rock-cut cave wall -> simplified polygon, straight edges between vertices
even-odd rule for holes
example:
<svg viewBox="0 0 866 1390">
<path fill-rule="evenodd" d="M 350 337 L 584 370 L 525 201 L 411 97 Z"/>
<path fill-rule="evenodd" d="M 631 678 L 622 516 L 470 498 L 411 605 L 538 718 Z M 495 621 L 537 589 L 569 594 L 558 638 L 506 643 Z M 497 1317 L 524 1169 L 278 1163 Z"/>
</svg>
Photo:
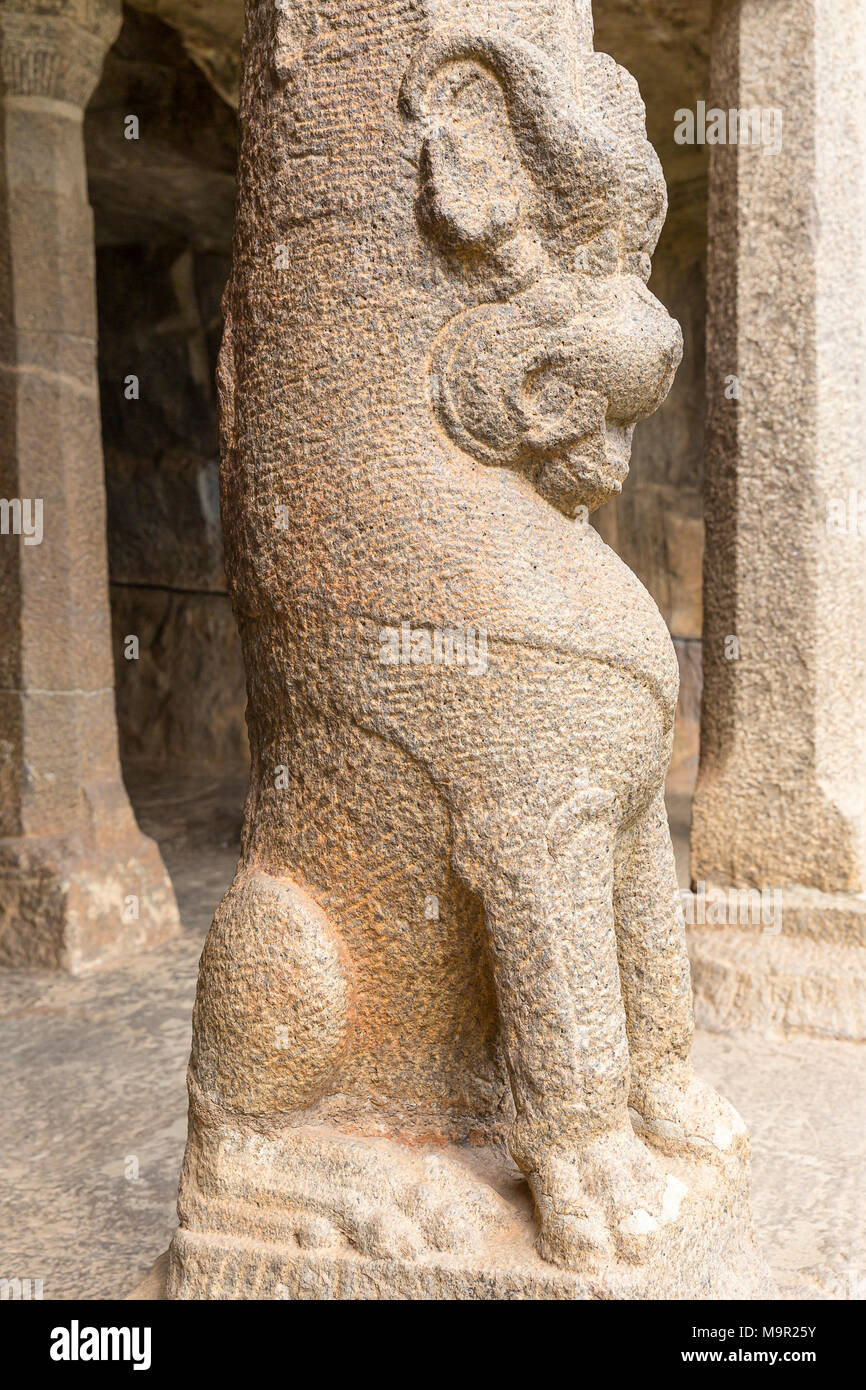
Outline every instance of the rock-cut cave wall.
<svg viewBox="0 0 866 1390">
<path fill-rule="evenodd" d="M 124 761 L 222 764 L 241 761 L 246 755 L 244 676 L 223 568 L 218 491 L 218 451 L 214 369 L 221 331 L 220 299 L 229 268 L 237 137 L 235 114 L 187 55 L 176 32 L 159 21 L 127 8 L 122 32 L 106 61 L 103 78 L 88 108 L 85 127 L 90 193 L 96 224 L 100 389 L 107 492 L 110 581 L 120 743 Z M 138 118 L 138 139 L 127 139 L 128 117 Z M 131 656 L 130 636 L 138 638 L 138 657 Z"/>
</svg>

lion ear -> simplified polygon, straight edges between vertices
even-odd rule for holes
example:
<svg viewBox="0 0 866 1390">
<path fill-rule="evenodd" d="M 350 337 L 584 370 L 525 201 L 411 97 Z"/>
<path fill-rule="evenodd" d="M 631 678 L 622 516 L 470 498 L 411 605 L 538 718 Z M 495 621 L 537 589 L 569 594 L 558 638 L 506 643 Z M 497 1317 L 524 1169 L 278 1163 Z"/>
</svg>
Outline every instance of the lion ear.
<svg viewBox="0 0 866 1390">
<path fill-rule="evenodd" d="M 493 75 L 480 64 L 467 60 L 450 65 L 430 92 L 421 157 L 421 193 L 418 212 L 425 228 L 448 249 L 490 250 L 514 232 L 529 216 L 533 193 L 532 183 L 524 169 L 509 119 L 503 92 Z"/>
<path fill-rule="evenodd" d="M 591 242 L 622 219 L 618 140 L 593 115 L 584 111 L 547 55 L 530 42 L 494 31 L 481 34 L 467 29 L 433 35 L 415 56 L 403 80 L 400 99 L 405 114 L 430 129 L 443 121 L 455 87 L 449 77 L 471 66 L 487 84 L 494 83 L 501 94 L 501 108 L 522 174 L 533 194 L 537 219 L 552 237 L 551 251 L 572 252 L 575 246 Z"/>
</svg>

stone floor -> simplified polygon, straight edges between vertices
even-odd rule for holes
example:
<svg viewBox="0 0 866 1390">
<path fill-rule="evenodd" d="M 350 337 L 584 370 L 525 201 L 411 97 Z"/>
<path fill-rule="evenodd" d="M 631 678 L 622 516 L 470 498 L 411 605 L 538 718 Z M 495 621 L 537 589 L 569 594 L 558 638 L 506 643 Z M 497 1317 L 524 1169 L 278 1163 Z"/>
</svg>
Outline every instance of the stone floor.
<svg viewBox="0 0 866 1390">
<path fill-rule="evenodd" d="M 142 826 L 158 838 L 177 893 L 185 931 L 173 943 L 113 969 L 76 978 L 29 972 L 0 972 L 0 1011 L 3 1045 L 0 1051 L 0 1277 L 44 1280 L 44 1298 L 118 1298 L 131 1291 L 167 1244 L 173 1231 L 175 1189 L 185 1136 L 185 1072 L 198 953 L 212 913 L 233 872 L 244 783 L 236 778 L 165 785 L 161 778 L 139 774 L 131 788 Z M 866 1185 L 863 1052 L 857 1043 L 702 1033 L 695 1043 L 699 1068 L 738 1105 L 754 1132 L 754 1212 L 760 1245 L 787 1299 L 866 1297 Z M 682 837 L 677 858 L 685 864 Z"/>
</svg>

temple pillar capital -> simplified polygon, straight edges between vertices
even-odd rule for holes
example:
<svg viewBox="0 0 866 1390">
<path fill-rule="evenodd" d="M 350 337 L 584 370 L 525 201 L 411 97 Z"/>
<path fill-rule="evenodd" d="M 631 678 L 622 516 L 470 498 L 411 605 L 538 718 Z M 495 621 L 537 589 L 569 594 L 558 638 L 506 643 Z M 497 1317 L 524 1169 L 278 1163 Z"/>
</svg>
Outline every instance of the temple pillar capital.
<svg viewBox="0 0 866 1390">
<path fill-rule="evenodd" d="M 120 0 L 11 0 L 0 8 L 0 88 L 4 97 L 19 98 L 40 97 L 65 102 L 83 109 L 99 81 L 105 55 L 119 33 L 122 17 Z"/>
</svg>

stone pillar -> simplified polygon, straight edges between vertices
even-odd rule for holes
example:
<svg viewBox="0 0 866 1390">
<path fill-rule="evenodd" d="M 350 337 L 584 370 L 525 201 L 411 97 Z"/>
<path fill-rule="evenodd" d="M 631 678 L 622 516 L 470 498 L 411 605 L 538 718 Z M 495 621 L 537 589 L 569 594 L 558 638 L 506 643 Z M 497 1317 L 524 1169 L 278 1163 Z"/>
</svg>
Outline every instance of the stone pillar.
<svg viewBox="0 0 866 1390">
<path fill-rule="evenodd" d="M 156 846 L 139 832 L 121 778 L 116 735 L 107 576 L 104 485 L 95 354 L 96 319 L 92 217 L 88 202 L 82 127 L 83 109 L 99 78 L 104 55 L 120 28 L 120 5 L 112 0 L 4 0 L 0 13 L 2 216 L 0 223 L 0 491 L 0 587 L 0 954 L 5 965 L 77 969 L 170 935 L 179 926 L 173 893 Z"/>
<path fill-rule="evenodd" d="M 857 0 L 718 0 L 714 15 L 711 107 L 723 111 L 730 142 L 732 111 L 764 113 L 763 143 L 716 144 L 710 151 L 708 393 L 703 728 L 692 836 L 692 878 L 700 893 L 691 943 L 699 1020 L 711 1026 L 777 1026 L 839 1036 L 866 1037 L 866 455 L 862 439 L 866 384 L 866 133 L 861 116 L 866 100 L 866 16 Z"/>
<path fill-rule="evenodd" d="M 691 1069 L 692 1008 L 684 930 L 663 797 L 677 696 L 677 656 L 655 603 L 587 521 L 626 482 L 633 428 L 665 399 L 681 354 L 681 331 L 645 286 L 667 199 L 634 79 L 593 47 L 589 0 L 390 0 L 319 7 L 248 0 L 238 201 L 220 368 L 223 509 L 229 579 L 243 644 L 249 694 L 251 780 L 238 873 L 219 907 L 201 958 L 189 1076 L 190 1124 L 167 1291 L 174 1298 L 521 1298 L 743 1296 L 768 1290 L 749 1232 L 747 1136 L 741 1119 Z"/>
</svg>

